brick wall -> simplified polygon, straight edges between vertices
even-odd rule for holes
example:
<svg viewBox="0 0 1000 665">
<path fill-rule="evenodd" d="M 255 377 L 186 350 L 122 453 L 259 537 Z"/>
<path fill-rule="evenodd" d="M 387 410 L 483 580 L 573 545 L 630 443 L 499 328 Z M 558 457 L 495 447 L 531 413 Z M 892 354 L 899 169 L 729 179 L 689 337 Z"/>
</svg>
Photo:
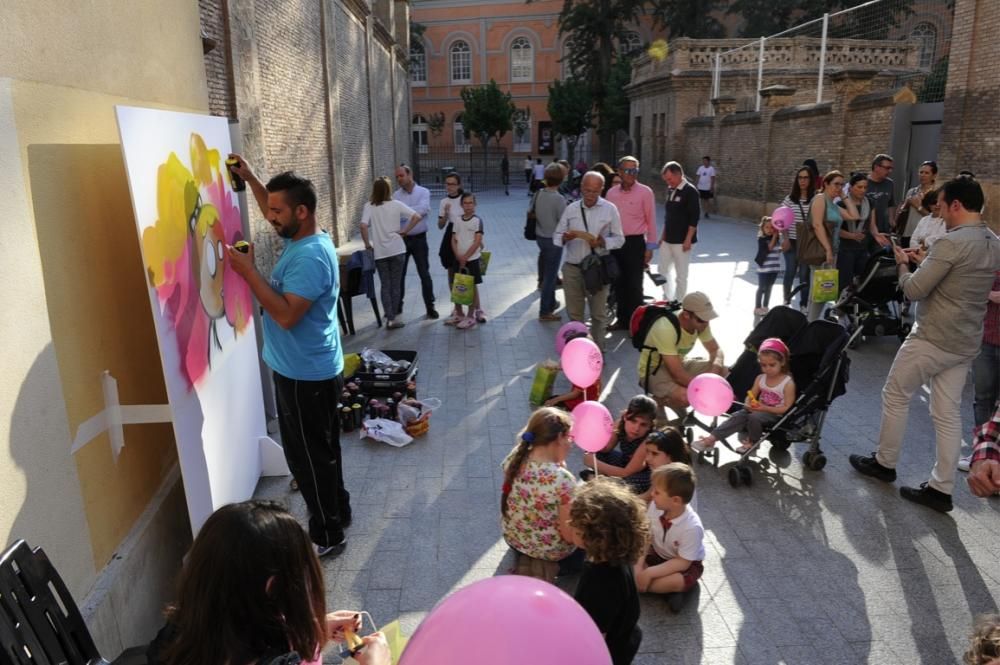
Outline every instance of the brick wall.
<svg viewBox="0 0 1000 665">
<path fill-rule="evenodd" d="M 368 26 L 376 22 L 364 0 L 199 0 L 203 30 L 219 42 L 219 47 L 204 58 L 214 113 L 239 119 L 246 157 L 265 176 L 292 169 L 315 182 L 319 201 L 316 220 L 323 229 L 330 230 L 339 245 L 354 235 L 375 173 L 391 176 L 394 164 L 409 157 L 409 106 L 407 85 L 395 84 L 394 77 L 405 79 L 405 51 L 397 47 L 392 33 L 407 13 L 374 36 Z M 266 273 L 274 264 L 282 246 L 253 205 L 250 210 L 252 233 L 258 245 L 258 267 Z"/>
<path fill-rule="evenodd" d="M 215 0 L 199 0 L 199 6 L 202 31 L 205 36 L 215 41 L 216 47 L 204 57 L 208 87 L 210 113 L 214 115 L 232 118 L 236 117 L 235 95 L 232 83 L 232 72 L 229 60 L 229 43 L 228 26 L 225 3 Z"/>
</svg>

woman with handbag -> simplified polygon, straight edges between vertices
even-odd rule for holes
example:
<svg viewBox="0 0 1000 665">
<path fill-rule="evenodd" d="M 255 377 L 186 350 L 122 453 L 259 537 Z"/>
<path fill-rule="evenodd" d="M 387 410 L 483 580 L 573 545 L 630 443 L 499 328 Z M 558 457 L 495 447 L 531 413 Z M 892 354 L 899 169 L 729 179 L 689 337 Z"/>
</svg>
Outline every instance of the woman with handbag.
<svg viewBox="0 0 1000 665">
<path fill-rule="evenodd" d="M 811 170 L 803 165 L 798 170 L 789 195 L 781 202 L 782 206 L 790 208 L 793 212 L 795 222 L 781 235 L 781 248 L 784 260 L 784 272 L 783 283 L 784 301 L 787 305 L 791 305 L 793 285 L 796 275 L 799 274 L 800 292 L 799 296 L 800 307 L 804 310 L 808 301 L 808 266 L 800 266 L 797 257 L 797 224 L 807 222 L 809 205 L 816 193 L 816 189 Z"/>
<path fill-rule="evenodd" d="M 555 292 L 562 255 L 562 248 L 554 244 L 552 237 L 561 216 L 567 205 L 565 199 L 559 192 L 559 188 L 564 178 L 564 171 L 558 163 L 553 163 L 546 167 L 544 177 L 544 188 L 536 193 L 533 203 L 536 241 L 539 249 L 540 281 L 541 296 L 539 314 L 539 321 L 561 321 L 562 317 L 556 311 L 560 304 L 555 297 Z"/>
<path fill-rule="evenodd" d="M 834 269 L 836 265 L 836 255 L 839 248 L 839 233 L 843 220 L 840 210 L 835 201 L 841 194 L 845 181 L 841 172 L 834 170 L 824 176 L 822 190 L 815 196 L 810 204 L 810 223 L 802 227 L 799 231 L 806 230 L 805 237 L 800 236 L 801 242 L 799 256 L 799 261 L 811 267 L 810 276 L 816 268 Z M 808 316 L 810 321 L 821 318 L 826 302 L 815 302 L 811 292 Z M 812 290 L 812 279 L 810 279 L 810 291 Z"/>
</svg>

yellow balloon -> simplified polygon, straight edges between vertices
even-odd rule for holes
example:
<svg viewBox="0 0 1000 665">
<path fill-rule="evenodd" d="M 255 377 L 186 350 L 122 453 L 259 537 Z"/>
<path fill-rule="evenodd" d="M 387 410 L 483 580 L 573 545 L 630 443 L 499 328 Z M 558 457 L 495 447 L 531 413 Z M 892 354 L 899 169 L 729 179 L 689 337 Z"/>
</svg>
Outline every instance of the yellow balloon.
<svg viewBox="0 0 1000 665">
<path fill-rule="evenodd" d="M 668 45 L 666 39 L 658 39 L 651 43 L 647 51 L 648 55 L 652 58 L 661 61 L 667 57 L 668 53 Z"/>
</svg>

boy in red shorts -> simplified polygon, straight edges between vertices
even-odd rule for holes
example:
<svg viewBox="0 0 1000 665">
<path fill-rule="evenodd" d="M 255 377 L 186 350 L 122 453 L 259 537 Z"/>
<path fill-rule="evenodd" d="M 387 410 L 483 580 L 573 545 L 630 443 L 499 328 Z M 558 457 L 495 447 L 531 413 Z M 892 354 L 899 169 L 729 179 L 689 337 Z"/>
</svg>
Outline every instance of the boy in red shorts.
<svg viewBox="0 0 1000 665">
<path fill-rule="evenodd" d="M 685 599 L 685 593 L 694 588 L 703 572 L 703 560 L 705 556 L 704 531 L 700 518 L 689 505 L 695 491 L 696 477 L 690 466 L 682 463 L 671 463 L 655 469 L 651 475 L 652 499 L 647 510 L 650 527 L 651 543 L 647 555 L 636 564 L 634 574 L 638 591 L 668 594 L 667 599 L 670 609 L 675 612 L 679 611 Z"/>
</svg>

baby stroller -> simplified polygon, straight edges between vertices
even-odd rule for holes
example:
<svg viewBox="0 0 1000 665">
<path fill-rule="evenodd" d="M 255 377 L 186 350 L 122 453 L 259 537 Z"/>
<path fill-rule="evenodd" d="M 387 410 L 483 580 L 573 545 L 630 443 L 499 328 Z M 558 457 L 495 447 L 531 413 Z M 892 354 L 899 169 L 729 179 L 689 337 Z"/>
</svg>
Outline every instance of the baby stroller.
<svg viewBox="0 0 1000 665">
<path fill-rule="evenodd" d="M 899 287 L 896 262 L 890 250 L 883 249 L 873 254 L 869 259 L 863 272 L 856 277 L 853 284 L 844 285 L 837 301 L 831 309 L 831 317 L 843 326 L 854 342 L 870 336 L 897 335 L 902 342 L 910 331 L 911 325 L 903 320 L 901 309 L 902 297 Z M 852 335 L 860 329 L 860 338 Z"/>
<path fill-rule="evenodd" d="M 745 395 L 760 372 L 757 363 L 757 345 L 768 337 L 780 337 L 789 348 L 791 372 L 797 387 L 797 397 L 790 409 L 775 423 L 764 429 L 763 435 L 728 471 L 728 481 L 734 487 L 752 484 L 751 459 L 764 439 L 769 440 L 773 449 L 787 450 L 792 442 L 808 442 L 809 447 L 802 457 L 803 465 L 816 472 L 825 467 L 827 460 L 820 448 L 822 426 L 829 406 L 835 398 L 846 392 L 850 360 L 845 351 L 852 339 L 842 326 L 830 321 L 820 320 L 807 323 L 804 315 L 789 307 L 778 307 L 771 311 L 751 333 L 745 343 L 746 349 L 731 369 L 728 379 L 736 396 Z M 719 463 L 717 447 L 697 455 L 700 464 L 711 458 L 716 467 Z M 765 471 L 771 463 L 765 458 L 756 461 Z M 713 428 L 694 420 L 698 425 L 708 432 Z M 694 440 L 690 429 L 686 432 L 689 444 Z M 734 451 L 728 441 L 722 440 L 721 444 Z M 743 408 L 735 403 L 731 412 Z"/>
</svg>

